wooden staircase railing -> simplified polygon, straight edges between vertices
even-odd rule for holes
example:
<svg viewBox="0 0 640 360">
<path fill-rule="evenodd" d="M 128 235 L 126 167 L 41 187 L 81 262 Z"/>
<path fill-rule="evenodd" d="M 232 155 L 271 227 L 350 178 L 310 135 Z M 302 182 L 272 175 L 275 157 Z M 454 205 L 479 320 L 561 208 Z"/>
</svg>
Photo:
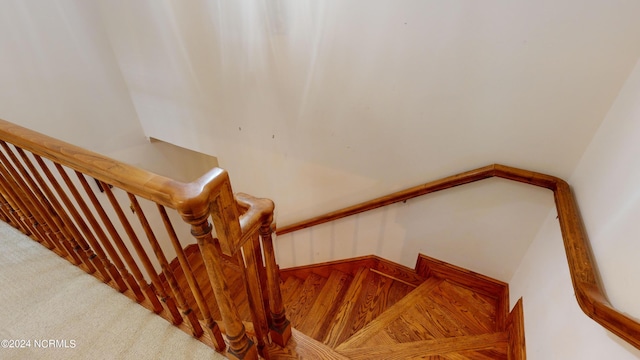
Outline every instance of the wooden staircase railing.
<svg viewBox="0 0 640 360">
<path fill-rule="evenodd" d="M 592 319 L 627 342 L 640 350 L 640 323 L 614 308 L 605 295 L 599 279 L 586 232 L 583 225 L 577 204 L 567 182 L 557 177 L 501 165 L 494 164 L 420 185 L 303 221 L 279 228 L 276 233 L 281 235 L 343 218 L 430 193 L 493 177 L 503 178 L 549 189 L 553 191 L 566 253 L 575 294 L 580 307 Z"/>
<path fill-rule="evenodd" d="M 291 335 L 290 323 L 285 317 L 279 285 L 279 271 L 275 259 L 271 237 L 274 205 L 269 199 L 257 199 L 242 193 L 234 197 L 228 175 L 223 169 L 214 168 L 192 183 L 183 183 L 136 168 L 10 123 L 0 119 L 0 219 L 12 225 L 53 251 L 177 325 L 185 322 L 194 337 L 204 337 L 228 357 L 238 359 L 256 359 L 270 339 L 283 347 Z M 212 318 L 210 305 L 206 300 L 184 255 L 180 237 L 188 229 L 199 246 L 222 319 L 220 325 Z M 231 296 L 229 287 L 223 274 L 225 259 L 232 259 L 240 266 L 250 306 L 256 343 L 249 338 Z M 189 289 L 181 288 L 171 272 L 163 244 L 174 250 L 187 280 Z M 200 320 L 184 299 L 188 291 L 197 302 Z M 158 274 L 159 267 L 170 288 L 165 289 Z M 163 231 L 153 227 L 151 222 L 165 225 Z M 228 347 L 222 337 L 221 326 L 224 330 Z"/>
</svg>

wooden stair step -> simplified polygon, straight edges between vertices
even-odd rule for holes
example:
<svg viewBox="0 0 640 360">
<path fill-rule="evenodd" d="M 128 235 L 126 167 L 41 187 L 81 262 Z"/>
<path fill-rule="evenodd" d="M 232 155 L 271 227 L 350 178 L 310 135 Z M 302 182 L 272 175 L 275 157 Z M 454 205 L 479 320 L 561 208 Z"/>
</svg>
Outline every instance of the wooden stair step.
<svg viewBox="0 0 640 360">
<path fill-rule="evenodd" d="M 304 281 L 297 277 L 291 275 L 285 282 L 281 283 L 281 289 L 282 297 L 284 304 L 288 303 L 293 296 L 295 299 L 295 294 L 301 291 Z"/>
<path fill-rule="evenodd" d="M 342 303 L 335 315 L 329 328 L 322 341 L 332 348 L 344 341 L 359 329 L 353 326 L 354 325 L 350 318 L 357 304 L 364 287 L 365 280 L 369 272 L 369 268 L 361 267 L 354 276 L 350 286 L 343 298 Z"/>
<path fill-rule="evenodd" d="M 401 300 L 398 303 L 340 345 L 335 349 L 342 350 L 374 346 L 381 344 L 388 345 L 426 340 L 486 334 L 496 332 L 496 301 L 476 293 L 462 285 L 435 277 L 432 277 Z"/>
<path fill-rule="evenodd" d="M 489 303 L 486 298 L 479 296 L 472 291 L 461 286 L 456 285 L 446 280 L 430 293 L 430 299 L 441 308 L 446 310 L 448 315 L 464 328 L 466 334 L 479 334 L 497 331 L 496 326 L 496 309 L 495 302 Z"/>
<path fill-rule="evenodd" d="M 504 308 L 508 310 L 508 289 L 506 285 L 474 273 L 431 259 L 419 261 L 419 271 L 397 265 L 390 261 L 371 256 L 323 264 L 319 264 L 284 270 L 280 286 L 287 316 L 292 324 L 293 339 L 284 349 L 273 344 L 267 345 L 270 359 L 441 359 L 458 360 L 513 359 L 524 358 L 521 302 L 512 315 L 501 313 Z M 224 257 L 224 270 L 232 296 L 249 333 L 253 334 L 243 280 L 236 259 Z M 219 313 L 198 246 L 189 246 L 187 250 L 187 258 L 215 319 L 219 320 Z M 180 267 L 175 260 L 171 267 L 189 305 L 202 318 Z M 169 290 L 163 275 L 161 275 L 165 287 Z"/>
<path fill-rule="evenodd" d="M 396 344 L 387 344 L 375 346 L 369 346 L 362 348 L 336 349 L 339 353 L 352 360 L 361 360 L 380 359 L 391 360 L 424 359 L 507 359 L 508 335 L 505 331 L 486 334 L 428 340 Z"/>
<path fill-rule="evenodd" d="M 292 337 L 284 348 L 279 347 L 275 343 L 267 344 L 268 351 L 270 360 L 289 360 L 300 359 L 323 360 L 350 360 L 348 358 L 334 351 L 334 350 L 297 330 L 292 327 Z"/>
<path fill-rule="evenodd" d="M 306 278 L 300 291 L 293 301 L 287 304 L 286 309 L 286 314 L 292 325 L 292 326 L 297 328 L 303 324 L 322 288 L 328 279 L 313 273 Z"/>
<path fill-rule="evenodd" d="M 378 334 L 387 335 L 388 339 L 384 343 L 391 344 L 396 342 L 394 334 L 386 334 L 387 327 L 395 321 L 399 319 L 403 320 L 408 310 L 416 309 L 416 304 L 422 304 L 430 291 L 438 286 L 443 280 L 436 278 L 430 278 L 421 285 L 399 301 L 395 305 L 362 328 L 347 340 L 336 347 L 337 350 L 344 350 L 352 348 L 360 348 L 372 338 Z M 407 319 L 405 329 L 401 332 L 406 333 L 411 331 L 421 333 L 421 335 L 429 335 L 431 332 L 424 328 L 417 328 L 431 325 L 427 322 L 414 322 L 413 319 Z M 416 340 L 425 340 L 425 338 L 421 338 Z"/>
<path fill-rule="evenodd" d="M 317 340 L 321 340 L 331 324 L 331 322 L 353 278 L 349 275 L 337 270 L 333 270 L 309 312 L 309 316 L 307 316 L 304 322 L 297 328 L 303 333 Z"/>
<path fill-rule="evenodd" d="M 335 346 L 351 336 L 376 318 L 399 301 L 413 289 L 413 287 L 390 277 L 381 274 L 371 269 L 363 269 L 357 273 L 341 307 L 339 308 L 333 321 L 324 337 L 323 341 L 330 346 Z"/>
</svg>

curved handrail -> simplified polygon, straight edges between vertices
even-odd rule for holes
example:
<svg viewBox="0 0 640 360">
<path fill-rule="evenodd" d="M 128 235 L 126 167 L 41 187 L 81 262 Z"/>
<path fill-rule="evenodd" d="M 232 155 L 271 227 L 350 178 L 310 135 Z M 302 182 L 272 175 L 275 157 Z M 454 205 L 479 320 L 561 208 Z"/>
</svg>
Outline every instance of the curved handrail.
<svg viewBox="0 0 640 360">
<path fill-rule="evenodd" d="M 409 199 L 415 197 L 492 177 L 503 178 L 553 190 L 562 235 L 574 290 L 579 305 L 585 314 L 604 327 L 640 350 L 640 323 L 614 308 L 605 295 L 596 270 L 596 266 L 576 201 L 567 182 L 557 177 L 497 164 L 494 164 L 431 182 L 394 193 L 277 229 L 276 234 L 280 235 L 328 222 Z"/>
</svg>

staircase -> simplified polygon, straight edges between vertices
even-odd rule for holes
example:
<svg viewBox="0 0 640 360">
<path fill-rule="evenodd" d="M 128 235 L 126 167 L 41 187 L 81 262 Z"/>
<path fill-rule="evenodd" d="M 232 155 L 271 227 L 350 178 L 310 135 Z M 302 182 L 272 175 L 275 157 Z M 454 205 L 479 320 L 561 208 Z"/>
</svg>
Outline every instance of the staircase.
<svg viewBox="0 0 640 360">
<path fill-rule="evenodd" d="M 273 201 L 233 192 L 228 172 L 216 167 L 188 184 L 142 170 L 16 125 L 0 119 L 0 218 L 72 263 L 232 359 L 257 359 L 259 354 L 268 359 L 377 359 L 381 358 L 482 359 L 521 359 L 525 358 L 521 301 L 509 312 L 507 285 L 487 277 L 420 255 L 413 270 L 373 256 L 280 271 L 276 261 L 273 240 Z M 577 204 L 568 184 L 555 176 L 494 164 L 409 188 L 277 229 L 279 235 L 337 220 L 419 196 L 494 177 L 508 179 L 553 191 L 574 290 L 581 309 L 591 318 L 632 345 L 640 349 L 640 322 L 615 309 L 603 293 Z M 170 264 L 164 251 L 172 246 L 178 260 Z M 183 241 L 198 243 L 184 252 Z"/>
<path fill-rule="evenodd" d="M 271 344 L 268 350 L 271 359 L 309 358 L 314 359 L 524 359 L 524 339 L 522 331 L 522 310 L 520 301 L 509 315 L 507 284 L 425 256 L 420 254 L 414 270 L 375 256 L 370 256 L 281 270 L 281 289 L 287 317 L 294 328 L 294 337 L 285 350 Z M 225 266 L 232 294 L 251 335 L 252 331 L 246 296 L 238 284 L 242 279 L 229 258 Z M 185 252 L 206 298 L 212 302 L 212 312 L 217 308 L 206 277 L 198 246 L 188 246 Z M 180 285 L 186 282 L 177 261 L 173 261 L 171 266 Z M 196 303 L 191 296 L 186 301 Z"/>
</svg>

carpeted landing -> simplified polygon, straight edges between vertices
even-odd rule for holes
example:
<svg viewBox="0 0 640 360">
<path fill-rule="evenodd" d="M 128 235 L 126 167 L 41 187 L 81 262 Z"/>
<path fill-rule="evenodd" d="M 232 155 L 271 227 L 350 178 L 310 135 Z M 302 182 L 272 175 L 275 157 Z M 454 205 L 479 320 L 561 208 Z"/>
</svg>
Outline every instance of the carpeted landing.
<svg viewBox="0 0 640 360">
<path fill-rule="evenodd" d="M 5 223 L 0 222 L 0 359 L 196 359 L 226 359 L 202 343 L 73 265 Z"/>
</svg>

